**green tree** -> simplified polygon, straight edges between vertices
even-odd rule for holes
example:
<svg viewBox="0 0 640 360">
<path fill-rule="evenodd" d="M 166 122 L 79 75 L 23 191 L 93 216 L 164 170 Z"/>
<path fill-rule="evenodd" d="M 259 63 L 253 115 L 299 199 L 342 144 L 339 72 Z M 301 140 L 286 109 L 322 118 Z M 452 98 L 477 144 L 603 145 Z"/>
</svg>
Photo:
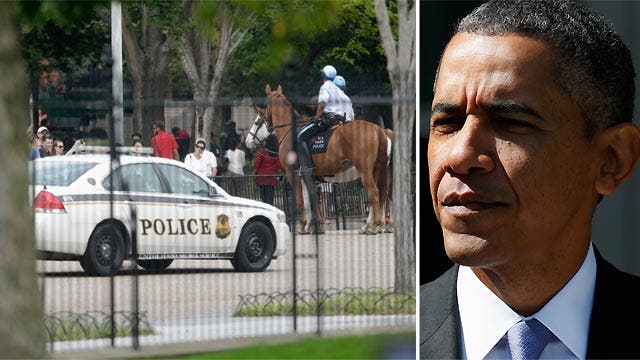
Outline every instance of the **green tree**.
<svg viewBox="0 0 640 360">
<path fill-rule="evenodd" d="M 392 95 L 386 65 L 386 59 L 379 36 L 373 4 L 370 0 L 352 0 L 335 2 L 298 1 L 293 9 L 288 2 L 269 2 L 260 8 L 257 24 L 249 31 L 244 41 L 230 58 L 225 74 L 221 94 L 231 98 L 249 96 L 260 99 L 264 94 L 264 85 L 268 83 L 273 85 L 282 84 L 287 95 L 302 112 L 315 112 L 316 104 L 311 101 L 317 94 L 320 85 L 319 70 L 326 64 L 333 64 L 348 81 L 347 91 L 354 100 L 358 117 L 374 121 L 382 114 L 387 127 L 391 125 L 390 106 L 383 101 L 377 104 L 371 102 L 358 104 L 358 97 L 371 96 L 385 97 Z"/>
<path fill-rule="evenodd" d="M 75 2 L 29 1 L 17 3 L 17 8 L 20 19 L 20 43 L 27 66 L 27 72 L 31 86 L 31 94 L 34 105 L 33 110 L 34 127 L 38 125 L 36 121 L 38 104 L 42 90 L 51 91 L 53 96 L 68 98 L 72 90 L 73 80 L 86 73 L 90 64 L 100 64 L 104 45 L 109 42 L 110 34 L 108 25 L 97 16 L 94 10 L 96 6 L 104 5 L 104 2 Z"/>
<path fill-rule="evenodd" d="M 258 15 L 240 2 L 225 1 L 207 2 L 183 1 L 182 24 L 188 24 L 183 31 L 178 32 L 177 48 L 185 74 L 189 80 L 195 103 L 195 112 L 194 127 L 197 137 L 208 138 L 210 129 L 216 109 L 216 102 L 219 96 L 223 73 L 228 59 L 255 23 Z"/>
</svg>

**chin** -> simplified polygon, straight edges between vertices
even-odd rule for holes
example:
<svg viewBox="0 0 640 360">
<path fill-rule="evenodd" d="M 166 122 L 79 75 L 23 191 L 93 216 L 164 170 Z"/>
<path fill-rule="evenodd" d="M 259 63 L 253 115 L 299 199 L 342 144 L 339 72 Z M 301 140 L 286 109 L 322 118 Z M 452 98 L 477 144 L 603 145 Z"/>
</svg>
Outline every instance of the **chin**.
<svg viewBox="0 0 640 360">
<path fill-rule="evenodd" d="M 481 266 L 493 263 L 494 258 L 497 254 L 497 252 L 492 250 L 491 242 L 488 240 L 479 236 L 468 234 L 446 233 L 445 231 L 444 238 L 445 251 L 448 257 L 458 264 L 466 266 Z"/>
</svg>

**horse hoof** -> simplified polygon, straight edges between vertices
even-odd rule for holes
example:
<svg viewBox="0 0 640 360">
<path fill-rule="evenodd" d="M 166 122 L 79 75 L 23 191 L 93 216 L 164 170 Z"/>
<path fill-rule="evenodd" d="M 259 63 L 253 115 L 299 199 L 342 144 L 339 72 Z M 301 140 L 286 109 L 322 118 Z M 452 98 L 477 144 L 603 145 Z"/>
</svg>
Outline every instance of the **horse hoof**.
<svg viewBox="0 0 640 360">
<path fill-rule="evenodd" d="M 362 233 L 366 235 L 374 235 L 378 234 L 379 227 L 373 226 L 366 226 L 362 228 Z"/>
</svg>

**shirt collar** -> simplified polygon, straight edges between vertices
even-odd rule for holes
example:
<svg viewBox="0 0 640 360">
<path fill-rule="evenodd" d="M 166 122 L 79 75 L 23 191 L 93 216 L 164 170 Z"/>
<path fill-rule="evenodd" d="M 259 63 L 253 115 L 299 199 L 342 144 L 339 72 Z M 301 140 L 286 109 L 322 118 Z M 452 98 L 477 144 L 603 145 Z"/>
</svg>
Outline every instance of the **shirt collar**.
<svg viewBox="0 0 640 360">
<path fill-rule="evenodd" d="M 458 274 L 457 285 L 458 303 L 462 328 L 464 350 L 467 359 L 483 359 L 514 324 L 523 319 L 536 318 L 551 330 L 561 342 L 579 358 L 585 358 L 588 338 L 590 316 L 593 302 L 596 274 L 596 260 L 591 243 L 586 257 L 578 271 L 566 285 L 537 313 L 527 317 L 523 317 L 515 312 L 501 300 L 480 281 L 469 267 L 460 266 Z"/>
</svg>

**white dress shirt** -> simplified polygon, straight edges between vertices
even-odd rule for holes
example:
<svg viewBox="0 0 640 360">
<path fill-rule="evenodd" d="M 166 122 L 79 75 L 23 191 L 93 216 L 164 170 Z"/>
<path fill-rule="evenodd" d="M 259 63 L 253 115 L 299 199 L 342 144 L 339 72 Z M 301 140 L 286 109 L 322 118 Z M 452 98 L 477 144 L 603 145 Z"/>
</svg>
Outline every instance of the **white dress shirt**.
<svg viewBox="0 0 640 360">
<path fill-rule="evenodd" d="M 341 94 L 342 90 L 340 90 L 332 81 L 328 80 L 322 84 L 319 92 L 318 99 L 318 104 L 324 102 L 325 104 L 324 113 L 332 113 L 336 114 L 343 115 L 342 106 L 343 102 Z"/>
<path fill-rule="evenodd" d="M 518 321 L 536 318 L 554 333 L 557 338 L 546 347 L 539 359 L 584 359 L 586 355 L 590 320 L 596 277 L 596 262 L 592 243 L 586 257 L 579 270 L 565 286 L 539 311 L 531 316 L 524 317 L 516 313 L 481 282 L 469 267 L 460 266 L 457 281 L 457 296 L 462 328 L 462 336 L 463 354 L 465 359 L 507 359 L 511 358 L 505 333 Z"/>
</svg>

